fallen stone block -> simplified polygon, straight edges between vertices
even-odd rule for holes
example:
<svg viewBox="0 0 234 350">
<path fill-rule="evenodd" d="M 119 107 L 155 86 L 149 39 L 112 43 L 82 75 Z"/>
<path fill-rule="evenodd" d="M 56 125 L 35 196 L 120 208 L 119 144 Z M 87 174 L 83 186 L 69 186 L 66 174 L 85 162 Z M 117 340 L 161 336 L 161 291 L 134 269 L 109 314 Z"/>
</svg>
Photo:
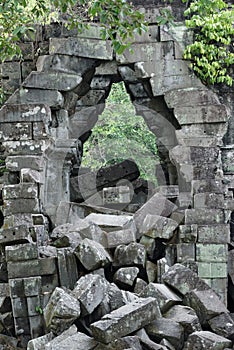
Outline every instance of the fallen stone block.
<svg viewBox="0 0 234 350">
<path fill-rule="evenodd" d="M 39 171 L 31 169 L 32 168 L 22 168 L 20 172 L 20 181 L 23 183 L 41 183 L 41 173 Z"/>
<path fill-rule="evenodd" d="M 214 317 L 223 313 L 228 313 L 228 311 L 226 307 L 222 302 L 214 291 L 210 290 L 192 290 L 186 294 L 184 299 L 184 303 L 194 309 L 199 319 L 202 326 L 207 325 L 208 321 Z"/>
<path fill-rule="evenodd" d="M 225 348 L 229 348 L 232 346 L 232 342 L 229 340 L 225 338 L 208 331 L 199 331 L 195 332 L 190 335 L 186 344 L 186 350 L 197 350 L 195 349 L 204 350 L 224 350 Z"/>
<path fill-rule="evenodd" d="M 196 331 L 201 331 L 202 329 L 198 317 L 193 309 L 187 306 L 179 305 L 175 305 L 163 315 L 166 318 L 168 318 L 177 322 L 184 328 L 184 331 L 185 339 L 187 339 L 189 334 L 190 334 Z"/>
<path fill-rule="evenodd" d="M 72 324 L 80 315 L 80 302 L 72 295 L 68 293 L 62 289 L 57 287 L 52 294 L 50 299 L 43 312 L 45 321 L 46 328 L 50 331 L 57 335 L 62 333 L 65 330 L 69 328 Z"/>
<path fill-rule="evenodd" d="M 77 327 L 74 325 L 71 326 L 71 327 L 64 331 L 59 335 L 55 337 L 53 333 L 52 332 L 48 334 L 52 334 L 52 336 L 49 342 L 45 345 L 45 349 L 42 350 L 52 350 L 53 347 L 59 346 L 60 342 L 63 341 L 73 335 L 77 334 Z"/>
<path fill-rule="evenodd" d="M 103 204 L 112 204 L 110 205 L 117 204 L 123 204 L 130 203 L 131 201 L 131 192 L 129 187 L 127 186 L 119 186 L 117 187 L 111 187 L 103 188 L 102 194 L 103 200 Z"/>
<path fill-rule="evenodd" d="M 83 333 L 79 332 L 76 332 L 76 333 L 69 336 L 64 336 L 64 340 L 62 337 L 61 338 L 62 334 L 58 337 L 53 339 L 50 343 L 45 346 L 45 350 L 93 350 L 97 348 L 98 342 L 92 338 Z"/>
<path fill-rule="evenodd" d="M 133 242 L 135 243 L 131 243 L 128 245 L 119 245 L 116 249 L 114 254 L 113 265 L 113 266 L 117 267 L 126 266 L 133 266 L 135 265 L 139 267 L 144 268 L 146 263 L 146 252 L 145 247 L 141 244 L 137 243 Z"/>
<path fill-rule="evenodd" d="M 166 217 L 172 214 L 172 212 L 176 210 L 177 206 L 171 202 L 166 198 L 157 193 L 152 197 L 134 214 L 134 219 L 137 227 L 139 231 L 142 227 L 142 223 L 146 215 L 150 214 L 153 215 L 165 216 Z"/>
<path fill-rule="evenodd" d="M 135 242 L 136 238 L 135 232 L 135 228 L 133 226 L 132 228 L 120 230 L 113 231 L 106 233 L 105 237 L 106 239 L 106 247 L 109 248 L 115 248 L 119 246 L 120 245 L 126 245 L 130 243 Z"/>
<path fill-rule="evenodd" d="M 94 338 L 103 343 L 107 344 L 116 339 L 120 338 L 129 334 L 145 326 L 154 320 L 158 315 L 158 304 L 156 299 L 152 298 L 147 298 L 145 299 L 139 299 L 133 302 L 121 307 L 107 315 L 103 316 L 101 320 L 91 324 L 91 330 Z"/>
<path fill-rule="evenodd" d="M 54 337 L 52 332 L 49 333 L 43 336 L 33 339 L 29 341 L 27 346 L 27 350 L 41 350 L 44 346 L 44 350 L 47 343 L 48 344 L 53 338 Z"/>
<path fill-rule="evenodd" d="M 75 250 L 74 252 L 77 257 L 83 266 L 89 271 L 91 271 L 108 265 L 112 262 L 112 258 L 102 245 L 97 242 L 91 240 L 87 238 L 84 238 L 86 239 L 82 240 Z"/>
<path fill-rule="evenodd" d="M 152 238 L 159 238 L 163 239 L 168 240 L 173 236 L 175 228 L 176 229 L 178 225 L 178 223 L 177 222 L 171 219 L 156 215 L 152 215 L 148 214 L 145 218 L 142 224 L 141 231 L 141 233 Z"/>
<path fill-rule="evenodd" d="M 141 329 L 134 334 L 137 335 L 139 337 L 141 345 L 143 346 L 143 349 L 152 350 L 167 350 L 168 348 L 162 345 L 157 344 L 150 339 L 144 328 Z"/>
<path fill-rule="evenodd" d="M 61 286 L 66 287 L 70 289 L 73 289 L 76 282 L 77 282 L 78 278 L 78 270 L 77 265 L 76 258 L 71 249 L 67 248 L 62 248 L 64 249 L 58 249 L 57 251 L 58 265 L 58 272 L 60 283 Z"/>
<path fill-rule="evenodd" d="M 107 289 L 108 285 L 107 281 L 99 275 L 94 275 L 88 274 L 88 275 L 81 277 L 77 282 L 73 290 L 72 294 L 75 298 L 79 300 L 81 307 L 82 316 L 92 313 L 97 306 L 101 303 L 105 296 L 105 293 Z"/>
<path fill-rule="evenodd" d="M 92 222 L 104 229 L 107 232 L 114 230 L 118 230 L 130 227 L 133 225 L 133 217 L 129 215 L 115 215 L 101 214 L 93 213 L 89 215 L 84 219 L 88 222 Z"/>
<path fill-rule="evenodd" d="M 174 346 L 166 339 L 162 339 L 160 343 L 162 345 L 167 349 L 172 350 L 176 350 Z"/>
<path fill-rule="evenodd" d="M 173 320 L 167 319 L 162 317 L 155 320 L 150 324 L 145 327 L 146 331 L 150 338 L 154 341 L 159 341 L 165 338 L 166 339 L 177 349 L 182 349 L 184 342 L 184 330 L 182 326 L 177 322 Z"/>
<path fill-rule="evenodd" d="M 233 341 L 234 337 L 234 321 L 230 315 L 231 314 L 226 313 L 222 313 L 217 316 L 214 317 L 208 321 L 208 323 L 211 329 L 214 333 L 229 339 Z"/>
<path fill-rule="evenodd" d="M 129 336 L 118 339 L 114 340 L 114 341 L 107 345 L 102 344 L 100 343 L 95 350 L 138 350 L 142 350 L 142 349 L 139 338 L 136 336 Z"/>
<path fill-rule="evenodd" d="M 164 313 L 174 305 L 178 303 L 182 302 L 182 299 L 171 290 L 165 285 L 158 283 L 149 283 L 140 294 L 140 297 L 153 297 L 157 299 L 161 312 Z"/>
<path fill-rule="evenodd" d="M 196 289 L 199 290 L 209 290 L 210 292 L 210 287 L 202 280 L 190 269 L 181 264 L 177 263 L 168 269 L 168 271 L 162 276 L 163 282 L 174 289 L 180 294 L 184 295 L 192 290 Z"/>
<path fill-rule="evenodd" d="M 54 241 L 52 243 L 54 247 L 59 248 L 63 248 L 70 247 L 75 248 L 81 243 L 82 239 L 81 234 L 80 236 L 79 232 L 69 232 L 67 233 L 66 233 L 62 236 Z"/>
<path fill-rule="evenodd" d="M 136 267 L 124 267 L 126 268 L 121 268 L 114 273 L 113 279 L 116 284 L 123 288 L 130 287 L 132 287 L 134 284 L 139 272 L 139 269 Z"/>
</svg>

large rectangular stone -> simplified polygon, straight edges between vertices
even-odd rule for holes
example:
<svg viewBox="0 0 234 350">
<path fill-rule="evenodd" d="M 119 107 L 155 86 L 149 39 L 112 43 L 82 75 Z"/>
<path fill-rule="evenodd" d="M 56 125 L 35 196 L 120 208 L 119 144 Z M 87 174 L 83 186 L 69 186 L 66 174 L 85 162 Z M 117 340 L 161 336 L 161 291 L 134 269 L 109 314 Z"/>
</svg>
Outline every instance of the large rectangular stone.
<svg viewBox="0 0 234 350">
<path fill-rule="evenodd" d="M 147 214 L 163 216 L 168 216 L 177 209 L 177 206 L 165 197 L 157 193 L 152 197 L 135 213 L 134 218 L 137 227 L 139 230 L 141 226 L 144 219 Z"/>
<path fill-rule="evenodd" d="M 26 213 L 40 213 L 40 207 L 38 199 L 34 199 L 30 198 L 32 199 L 9 199 L 4 201 L 3 212 L 4 216 L 11 215 L 9 214 Z"/>
<path fill-rule="evenodd" d="M 199 277 L 204 278 L 216 279 L 219 278 L 227 278 L 227 263 L 222 262 L 218 263 L 212 262 L 213 263 L 199 262 L 197 263 L 198 269 L 198 273 Z"/>
<path fill-rule="evenodd" d="M 192 190 L 193 194 L 204 193 L 211 192 L 209 193 L 222 194 L 224 193 L 224 185 L 222 181 L 220 180 L 193 180 L 192 183 Z"/>
<path fill-rule="evenodd" d="M 154 43 L 150 43 L 146 45 L 143 43 L 133 43 L 131 46 L 131 51 L 127 48 L 121 55 L 117 55 L 117 62 L 120 62 L 121 64 L 125 63 L 129 63 L 153 61 L 158 60 L 156 61 L 165 60 L 170 60 L 174 59 L 173 41 L 163 42 L 165 43 L 158 42 Z"/>
<path fill-rule="evenodd" d="M 20 123 L 16 123 L 3 123 L 1 124 L 0 137 L 0 141 L 9 141 L 24 140 L 28 140 L 32 139 L 32 125 L 29 121 L 28 123 L 24 122 Z"/>
<path fill-rule="evenodd" d="M 42 170 L 44 166 L 44 161 L 42 157 L 34 155 L 27 155 L 27 157 L 18 155 L 19 156 L 8 156 L 6 159 L 6 167 L 9 171 L 13 171 L 14 172 L 19 171 L 24 168 L 28 168 L 39 171 L 40 170 Z"/>
<path fill-rule="evenodd" d="M 200 262 L 227 262 L 228 254 L 227 244 L 211 244 L 197 243 L 196 246 L 196 260 Z"/>
<path fill-rule="evenodd" d="M 52 90 L 69 91 L 74 89 L 78 87 L 82 82 L 82 77 L 76 74 L 72 74 L 59 72 L 55 72 L 51 73 L 47 72 L 32 72 L 26 79 L 23 84 L 24 87 L 29 88 L 35 88 L 39 89 Z"/>
<path fill-rule="evenodd" d="M 177 88 L 186 88 L 192 86 L 197 87 L 201 87 L 202 85 L 199 79 L 193 74 L 186 74 L 182 75 L 178 74 L 175 70 L 174 75 L 167 76 L 163 76 L 159 79 L 157 76 L 150 78 L 150 83 L 152 88 L 152 92 L 154 96 L 158 96 L 162 95 L 171 90 Z"/>
<path fill-rule="evenodd" d="M 202 208 L 200 209 L 186 209 L 185 212 L 185 224 L 197 224 L 201 225 L 212 224 L 225 224 L 229 221 L 230 212 L 225 210 L 219 209 L 210 209 Z"/>
<path fill-rule="evenodd" d="M 51 119 L 51 111 L 49 107 L 45 105 L 41 104 L 22 104 L 16 105 L 18 104 L 14 105 L 4 105 L 0 110 L 0 119 L 1 123 L 12 122 L 24 122 L 41 121 L 45 121 L 48 123 Z"/>
<path fill-rule="evenodd" d="M 70 37 L 71 38 L 50 38 L 49 54 L 60 54 L 72 56 L 77 56 L 91 58 L 106 60 L 113 60 L 113 50 L 111 46 L 111 42 L 107 41 L 94 39 L 78 38 L 79 37 L 74 38 Z"/>
<path fill-rule="evenodd" d="M 106 344 L 110 343 L 113 340 L 124 336 L 129 334 L 145 326 L 154 320 L 158 316 L 158 304 L 156 299 L 149 297 L 150 298 L 140 299 L 140 298 L 135 301 L 123 306 L 118 309 L 113 311 L 109 314 L 103 316 L 101 320 L 91 324 L 91 328 L 94 338 Z"/>
<path fill-rule="evenodd" d="M 139 78 L 143 79 L 147 78 L 151 78 L 155 75 L 158 79 L 162 79 L 162 77 L 174 76 L 178 71 L 178 75 L 188 75 L 190 72 L 188 63 L 182 60 L 177 60 L 171 59 L 173 60 L 161 60 L 157 61 L 157 60 L 145 62 L 137 62 L 135 65 L 136 76 Z"/>
<path fill-rule="evenodd" d="M 26 155 L 24 156 L 31 155 L 41 155 L 46 147 L 46 142 L 43 140 L 26 140 L 22 141 L 21 140 L 17 141 L 6 141 L 2 143 L 4 147 L 5 154 L 10 156 L 15 155 L 13 156 L 20 155 Z"/>
<path fill-rule="evenodd" d="M 222 122 L 226 122 L 228 119 L 228 114 L 226 106 L 218 104 L 214 104 L 210 105 L 202 106 L 197 105 L 196 107 L 192 106 L 182 107 L 176 107 L 174 110 L 174 114 L 180 125 L 191 124 L 207 123 Z"/>
<path fill-rule="evenodd" d="M 226 243 L 226 244 L 230 242 L 230 225 L 228 224 L 221 224 L 219 225 L 198 225 L 197 230 L 198 237 L 197 241 L 200 243 Z"/>
<path fill-rule="evenodd" d="M 167 104 L 168 108 L 174 108 L 178 106 L 184 106 L 182 107 L 192 106 L 212 104 L 219 104 L 219 100 L 217 95 L 215 94 L 210 90 L 203 87 L 202 88 L 188 87 L 190 88 L 180 89 L 175 89 L 165 93 L 165 100 Z"/>
<path fill-rule="evenodd" d="M 24 225 L 19 226 L 14 228 L 6 228 L 0 229 L 0 244 L 13 243 L 13 242 L 22 241 L 22 240 L 25 241 L 31 242 L 31 236 L 28 227 Z M 7 227 L 7 225 L 5 222 L 4 226 Z"/>
<path fill-rule="evenodd" d="M 38 195 L 38 189 L 37 185 L 33 184 L 29 184 L 23 183 L 25 184 L 7 185 L 6 184 L 3 188 L 3 197 L 4 199 L 8 199 L 25 198 L 23 199 L 36 198 Z"/>
<path fill-rule="evenodd" d="M 29 244 L 21 244 L 10 246 L 6 246 L 5 252 L 6 256 L 6 260 L 7 262 L 11 261 L 13 262 L 20 261 L 37 259 L 38 257 L 38 252 L 36 244 L 31 244 L 27 243 Z"/>
<path fill-rule="evenodd" d="M 59 91 L 53 90 L 31 89 L 26 89 L 22 88 L 18 90 L 7 100 L 6 104 L 26 104 L 35 103 L 36 100 L 38 103 L 48 105 L 49 107 L 56 108 L 60 108 L 64 105 L 64 100 L 63 96 Z"/>
<path fill-rule="evenodd" d="M 56 259 L 54 258 L 42 258 L 44 259 L 15 262 L 8 262 L 8 274 L 9 278 L 30 277 L 36 276 L 51 275 L 55 274 L 57 271 L 56 263 Z"/>
<path fill-rule="evenodd" d="M 207 193 L 200 193 L 195 195 L 194 196 L 194 208 L 209 208 L 220 209 L 224 209 L 224 196 L 223 194 Z"/>
</svg>

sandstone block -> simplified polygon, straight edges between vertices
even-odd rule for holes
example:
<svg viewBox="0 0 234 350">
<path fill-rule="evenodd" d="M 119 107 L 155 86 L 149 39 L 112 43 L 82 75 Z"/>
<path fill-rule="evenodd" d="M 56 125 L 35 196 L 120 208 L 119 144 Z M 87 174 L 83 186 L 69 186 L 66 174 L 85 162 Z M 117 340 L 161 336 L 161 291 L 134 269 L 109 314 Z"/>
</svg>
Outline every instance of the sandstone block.
<svg viewBox="0 0 234 350">
<path fill-rule="evenodd" d="M 95 67 L 95 60 L 86 58 L 82 58 L 74 56 L 70 56 L 66 54 L 58 55 L 60 54 L 56 54 L 52 55 L 47 55 L 39 56 L 37 62 L 37 71 L 41 72 L 45 71 L 43 72 L 51 71 L 51 67 L 54 71 L 58 71 L 62 72 L 67 73 L 77 74 L 81 76 Z"/>
<path fill-rule="evenodd" d="M 176 229 L 178 225 L 178 223 L 177 222 L 171 219 L 167 218 L 157 215 L 153 215 L 147 214 L 142 224 L 141 231 L 143 234 L 152 238 L 159 238 L 168 240 L 169 239 L 173 236 L 175 228 Z"/>
<path fill-rule="evenodd" d="M 209 286 L 202 280 L 197 276 L 198 275 L 188 268 L 182 265 L 177 263 L 168 269 L 168 270 L 162 277 L 164 283 L 168 285 L 183 295 L 194 289 L 201 290 L 210 290 Z"/>
<path fill-rule="evenodd" d="M 29 341 L 27 346 L 27 350 L 40 350 L 42 348 L 53 339 L 53 333 L 51 332 L 45 335 Z"/>
<path fill-rule="evenodd" d="M 199 88 L 189 87 L 191 88 L 183 89 L 176 89 L 165 93 L 165 100 L 167 104 L 168 108 L 174 108 L 178 106 L 180 107 L 182 104 L 184 107 L 191 106 L 201 105 L 214 104 L 219 104 L 219 101 L 217 95 L 215 94 L 210 90 L 203 88 Z"/>
<path fill-rule="evenodd" d="M 116 284 L 120 286 L 124 289 L 124 287 L 132 287 L 134 284 L 136 279 L 139 272 L 139 268 L 135 267 L 125 267 L 118 269 L 115 273 L 113 279 Z"/>
<path fill-rule="evenodd" d="M 166 286 L 167 285 L 156 283 L 149 283 L 140 294 L 141 297 L 153 297 L 157 299 L 161 312 L 164 313 L 174 305 L 182 301 L 182 299 Z"/>
<path fill-rule="evenodd" d="M 29 89 L 26 89 L 22 88 L 18 90 L 7 100 L 7 104 L 26 104 L 35 103 L 35 100 L 36 101 L 41 104 L 45 104 L 54 109 L 57 109 L 63 107 L 64 101 L 63 95 L 58 91 L 54 90 Z"/>
<path fill-rule="evenodd" d="M 200 321 L 201 325 L 206 325 L 209 320 L 216 316 L 221 314 L 222 313 L 228 313 L 228 311 L 224 304 L 223 304 L 219 298 L 216 293 L 211 290 L 192 290 L 186 294 L 184 301 L 185 304 L 193 308 L 195 311 Z"/>
<path fill-rule="evenodd" d="M 186 345 L 186 349 L 191 350 L 199 349 L 204 350 L 223 350 L 226 348 L 230 348 L 232 343 L 231 342 L 231 341 L 225 338 L 208 331 L 199 331 L 192 333 L 189 337 Z"/>
<path fill-rule="evenodd" d="M 208 323 L 211 329 L 214 333 L 224 337 L 232 340 L 234 336 L 234 322 L 230 314 L 226 313 L 222 313 L 217 316 L 214 317 L 208 321 Z"/>
<path fill-rule="evenodd" d="M 177 206 L 171 202 L 166 198 L 157 193 L 147 201 L 134 215 L 134 219 L 136 223 L 137 228 L 140 229 L 141 226 L 144 219 L 147 214 L 163 216 L 169 216 L 172 212 L 176 210 Z"/>
<path fill-rule="evenodd" d="M 11 171 L 19 171 L 23 168 L 30 168 L 37 171 L 43 169 L 43 159 L 39 156 L 31 155 L 27 155 L 27 157 L 18 155 L 19 156 L 8 156 L 6 159 L 6 168 Z"/>
<path fill-rule="evenodd" d="M 45 105 L 37 104 L 17 104 L 15 105 L 4 105 L 0 110 L 0 117 L 1 123 L 12 122 L 27 122 L 44 121 L 47 125 L 51 119 L 51 111 L 49 107 Z"/>
<path fill-rule="evenodd" d="M 97 242 L 90 240 L 86 237 L 78 246 L 75 251 L 75 255 L 77 256 L 79 260 L 86 269 L 90 271 L 93 270 L 103 267 L 109 264 L 112 260 L 111 256 L 109 254 L 102 245 Z"/>
<path fill-rule="evenodd" d="M 134 229 L 130 228 L 131 229 L 126 229 L 109 232 L 107 233 L 105 237 L 107 242 L 106 244 L 108 248 L 114 248 L 119 246 L 120 245 L 126 245 L 130 243 L 135 242 L 136 239 L 135 228 Z"/>
<path fill-rule="evenodd" d="M 177 261 L 180 263 L 191 261 L 195 261 L 196 256 L 195 253 L 195 244 L 193 243 L 180 243 L 176 245 L 177 257 Z"/>
<path fill-rule="evenodd" d="M 211 263 L 207 262 L 199 262 L 197 263 L 198 269 L 198 273 L 199 277 L 203 278 L 212 278 L 210 279 L 219 278 L 225 278 L 227 275 L 227 263 L 223 262 L 215 262 Z"/>
<path fill-rule="evenodd" d="M 22 198 L 26 199 L 31 198 L 36 198 L 38 195 L 38 189 L 36 185 L 32 184 L 18 184 L 14 185 L 5 185 L 3 189 L 3 198 L 6 199 L 13 199 Z"/>
<path fill-rule="evenodd" d="M 66 73 L 56 72 L 51 73 L 37 72 L 32 72 L 26 79 L 22 85 L 26 88 L 33 88 L 49 90 L 53 90 L 68 91 L 72 90 L 76 88 L 81 84 L 83 79 L 78 75 Z"/>
<path fill-rule="evenodd" d="M 21 122 L 23 123 L 3 123 L 1 124 L 0 137 L 0 141 L 9 141 L 28 140 L 32 139 L 32 125 L 29 121 L 29 123 Z"/>
<path fill-rule="evenodd" d="M 213 224 L 226 224 L 229 217 L 229 212 L 221 209 L 208 209 L 203 208 L 199 209 L 186 209 L 185 212 L 185 224 L 196 224 L 200 225 Z"/>
<path fill-rule="evenodd" d="M 145 299 L 139 299 L 127 305 L 123 306 L 109 314 L 103 316 L 101 320 L 91 324 L 91 328 L 94 338 L 98 340 L 103 343 L 107 344 L 114 340 L 129 334 L 145 326 L 154 320 L 158 315 L 158 307 L 157 300 L 153 298 L 147 298 Z"/>
<path fill-rule="evenodd" d="M 182 243 L 195 243 L 197 240 L 197 225 L 195 224 L 191 224 L 193 225 L 180 225 L 179 228 L 179 241 Z"/>
<path fill-rule="evenodd" d="M 202 329 L 198 317 L 193 309 L 187 306 L 179 305 L 173 305 L 171 309 L 167 311 L 164 317 L 167 318 L 171 319 L 177 322 L 184 328 L 185 338 L 186 340 L 188 336 L 188 335 L 196 331 L 201 331 Z"/>
<path fill-rule="evenodd" d="M 34 244 L 18 244 L 20 245 L 7 246 L 5 251 L 6 255 L 6 260 L 7 262 L 11 261 L 13 262 L 20 261 L 37 259 L 38 257 L 38 253 L 37 246 Z"/>
<path fill-rule="evenodd" d="M 107 284 L 106 280 L 99 275 L 93 275 L 89 274 L 80 278 L 75 285 L 75 286 L 72 293 L 75 298 L 79 300 L 81 307 L 82 315 L 84 316 L 88 314 L 91 314 L 94 310 L 102 301 L 104 299 L 105 293 L 107 289 Z"/>
<path fill-rule="evenodd" d="M 9 261 L 7 266 L 9 278 L 30 277 L 48 275 L 52 275 L 56 273 L 57 272 L 56 263 L 56 259 L 54 258 L 43 258 L 43 259 L 23 261 L 17 262 L 13 262 Z"/>
<path fill-rule="evenodd" d="M 113 56 L 113 51 L 110 41 L 108 41 L 93 39 L 77 38 L 79 37 L 73 38 L 71 37 L 66 39 L 64 38 L 50 38 L 50 42 L 49 53 L 52 54 L 59 54 L 73 56 L 78 56 L 82 57 L 98 59 L 107 60 L 112 60 Z"/>
<path fill-rule="evenodd" d="M 60 338 L 60 341 L 56 340 L 56 338 L 51 341 L 50 343 L 45 346 L 45 350 L 92 350 L 97 349 L 97 345 L 98 345 L 97 341 L 83 333 L 79 332 L 77 332 L 77 333 L 63 339 Z"/>
<path fill-rule="evenodd" d="M 75 284 L 78 279 L 78 273 L 77 264 L 75 256 L 70 249 L 59 249 L 57 250 L 58 258 L 58 271 L 60 283 L 60 285 L 66 287 L 70 289 L 73 289 Z"/>
<path fill-rule="evenodd" d="M 117 267 L 124 266 L 132 266 L 136 265 L 140 267 L 145 267 L 146 259 L 146 254 L 145 247 L 141 244 L 133 242 L 126 246 L 124 245 L 119 245 L 116 249 L 114 255 L 114 257 L 113 266 Z"/>
<path fill-rule="evenodd" d="M 198 104 L 194 110 L 194 106 L 182 107 L 176 107 L 174 110 L 174 114 L 180 125 L 195 124 L 204 123 L 224 122 L 228 120 L 228 114 L 227 109 L 224 105 L 216 104 L 217 105 L 213 104 L 212 105 L 200 106 Z"/>
<path fill-rule="evenodd" d="M 166 42 L 162 43 L 158 42 L 159 43 L 151 43 L 147 44 L 147 48 L 144 43 L 135 43 L 131 45 L 131 48 L 134 53 L 133 55 L 129 50 L 130 49 L 126 49 L 123 54 L 119 55 L 117 55 L 117 62 L 124 64 L 139 62 L 144 62 L 157 60 L 159 61 L 162 59 L 168 60 L 172 60 L 173 58 L 173 47 L 172 42 Z"/>
<path fill-rule="evenodd" d="M 199 225 L 197 229 L 198 237 L 198 242 L 201 243 L 215 243 L 220 244 L 225 243 L 225 244 L 230 242 L 230 228 L 229 224 L 219 224 L 217 225 Z"/>
<path fill-rule="evenodd" d="M 54 334 L 59 334 L 71 326 L 75 319 L 77 319 L 80 315 L 80 304 L 78 300 L 73 296 L 69 294 L 62 289 L 57 287 L 54 291 L 47 305 L 44 310 L 44 317 L 46 326 L 48 330 L 52 330 Z"/>
<path fill-rule="evenodd" d="M 5 216 L 7 216 L 11 214 L 24 213 L 40 213 L 39 200 L 36 198 L 31 198 L 26 200 L 22 198 L 18 199 L 8 199 L 4 201 L 3 214 Z"/>
<path fill-rule="evenodd" d="M 184 330 L 182 326 L 177 322 L 172 320 L 161 317 L 155 320 L 150 324 L 145 327 L 146 331 L 152 340 L 158 341 L 158 339 L 163 340 L 161 339 L 166 339 L 177 349 L 182 349 L 184 341 Z"/>
<path fill-rule="evenodd" d="M 228 248 L 226 244 L 211 244 L 197 243 L 196 246 L 196 260 L 200 262 L 227 262 L 228 253 L 227 248 Z"/>
</svg>

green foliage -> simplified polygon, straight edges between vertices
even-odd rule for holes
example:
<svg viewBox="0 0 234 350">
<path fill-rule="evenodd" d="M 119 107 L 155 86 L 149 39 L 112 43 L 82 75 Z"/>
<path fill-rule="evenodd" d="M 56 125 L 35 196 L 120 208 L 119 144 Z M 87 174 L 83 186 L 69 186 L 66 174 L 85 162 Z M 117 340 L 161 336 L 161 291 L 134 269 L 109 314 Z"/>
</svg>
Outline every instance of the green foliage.
<svg viewBox="0 0 234 350">
<path fill-rule="evenodd" d="M 234 6 L 230 7 L 222 0 L 194 0 L 185 12 L 185 16 L 190 17 L 186 22 L 187 27 L 194 30 L 194 42 L 190 45 L 186 47 L 183 58 L 191 60 L 193 69 L 202 81 L 207 84 L 224 83 L 231 86 L 232 84 L 232 78 L 228 73 L 228 69 L 234 62 L 234 53 L 231 52 L 231 48 L 234 32 L 233 21 L 234 23 Z"/>
<path fill-rule="evenodd" d="M 147 29 L 144 20 L 144 15 L 132 7 L 132 5 L 125 0 L 92 0 L 88 1 L 80 0 L 11 0 L 4 0 L 0 5 L 0 58 L 3 62 L 7 58 L 11 58 L 16 55 L 20 57 L 20 50 L 17 42 L 27 33 L 33 32 L 35 24 L 49 22 L 51 19 L 58 18 L 58 14 L 68 14 L 68 23 L 71 28 L 77 27 L 80 31 L 88 26 L 87 21 L 99 21 L 102 28 L 103 39 L 110 39 L 114 48 L 117 53 L 122 53 L 131 43 L 131 39 L 135 33 L 140 34 Z"/>
<path fill-rule="evenodd" d="M 97 170 L 102 167 L 112 165 L 127 159 L 133 159 L 138 166 L 142 178 L 152 181 L 156 184 L 155 171 L 155 166 L 158 162 L 157 149 L 155 139 L 155 135 L 149 130 L 141 116 L 137 116 L 128 95 L 125 90 L 123 83 L 119 84 L 113 84 L 110 94 L 106 102 L 106 107 L 92 131 L 92 135 L 84 145 L 84 154 L 82 162 L 82 166 L 89 167 L 93 170 Z"/>
<path fill-rule="evenodd" d="M 35 309 L 36 313 L 37 311 L 41 316 L 43 314 L 43 310 L 40 306 L 36 306 Z"/>
</svg>

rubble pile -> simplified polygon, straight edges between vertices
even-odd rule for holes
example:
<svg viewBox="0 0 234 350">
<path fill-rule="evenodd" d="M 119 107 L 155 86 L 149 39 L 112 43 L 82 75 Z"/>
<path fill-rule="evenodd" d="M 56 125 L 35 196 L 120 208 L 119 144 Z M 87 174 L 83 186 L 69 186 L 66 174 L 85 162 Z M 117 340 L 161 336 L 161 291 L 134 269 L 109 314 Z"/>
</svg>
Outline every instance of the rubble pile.
<svg viewBox="0 0 234 350">
<path fill-rule="evenodd" d="M 178 223 L 169 217 L 176 209 L 176 205 L 161 194 L 157 193 L 134 214 L 124 213 L 118 215 L 92 212 L 83 219 L 79 218 L 75 222 L 56 226 L 51 233 L 39 229 L 44 217 L 34 214 L 34 232 L 26 226 L 12 233 L 12 241 L 1 242 L 4 262 L 0 265 L 2 270 L 5 265 L 5 273 L 0 276 L 6 280 L 0 282 L 1 302 L 1 330 L 0 340 L 3 349 L 52 350 L 125 350 L 164 350 L 229 349 L 233 347 L 234 335 L 234 321 L 231 314 L 215 292 L 190 268 L 178 263 L 170 267 L 167 257 L 167 251 L 178 233 Z M 11 185 L 12 194 L 17 189 L 23 191 L 22 185 Z M 10 187 L 4 192 L 10 194 Z"/>
</svg>

